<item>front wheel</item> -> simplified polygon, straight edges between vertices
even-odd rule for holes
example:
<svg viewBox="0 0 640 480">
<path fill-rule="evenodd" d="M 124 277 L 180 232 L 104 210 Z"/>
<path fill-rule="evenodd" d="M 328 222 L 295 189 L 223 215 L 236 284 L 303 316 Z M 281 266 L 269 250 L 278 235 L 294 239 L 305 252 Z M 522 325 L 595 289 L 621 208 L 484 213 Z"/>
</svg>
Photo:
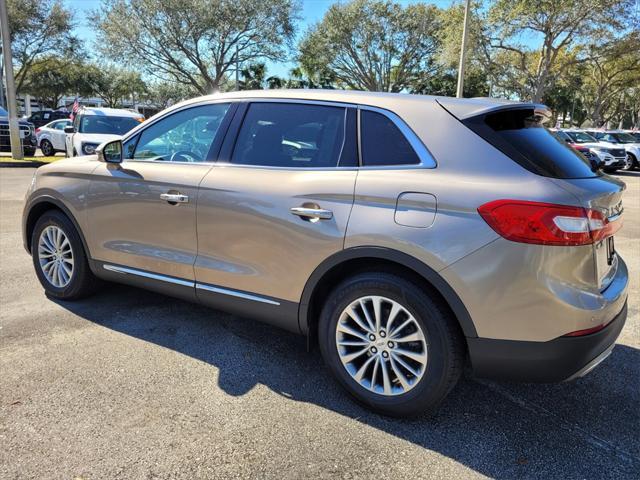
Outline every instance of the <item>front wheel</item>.
<svg viewBox="0 0 640 480">
<path fill-rule="evenodd" d="M 412 283 L 395 275 L 384 273 L 364 273 L 347 280 L 332 292 L 323 309 L 319 324 L 319 343 L 324 360 L 340 384 L 357 400 L 377 412 L 392 416 L 410 416 L 433 411 L 456 384 L 462 371 L 464 358 L 464 345 L 458 326 L 446 307 Z"/>
<path fill-rule="evenodd" d="M 66 215 L 57 210 L 51 210 L 44 213 L 38 220 L 32 233 L 31 248 L 33 263 L 39 280 L 48 295 L 61 300 L 75 300 L 88 295 L 94 291 L 97 281 L 90 269 L 81 239 L 73 224 Z"/>
</svg>

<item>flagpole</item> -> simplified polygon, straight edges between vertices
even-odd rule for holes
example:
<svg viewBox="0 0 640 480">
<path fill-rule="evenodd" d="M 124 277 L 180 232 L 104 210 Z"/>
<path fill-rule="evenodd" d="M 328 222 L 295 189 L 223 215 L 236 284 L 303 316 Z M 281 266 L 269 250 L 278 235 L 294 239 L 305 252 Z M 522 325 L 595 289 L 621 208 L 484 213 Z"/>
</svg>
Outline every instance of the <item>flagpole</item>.
<svg viewBox="0 0 640 480">
<path fill-rule="evenodd" d="M 461 99 L 463 96 L 464 72 L 465 68 L 466 48 L 468 28 L 469 15 L 470 5 L 470 0 L 466 0 L 463 29 L 460 58 L 459 63 L 458 77 L 456 97 Z"/>
</svg>

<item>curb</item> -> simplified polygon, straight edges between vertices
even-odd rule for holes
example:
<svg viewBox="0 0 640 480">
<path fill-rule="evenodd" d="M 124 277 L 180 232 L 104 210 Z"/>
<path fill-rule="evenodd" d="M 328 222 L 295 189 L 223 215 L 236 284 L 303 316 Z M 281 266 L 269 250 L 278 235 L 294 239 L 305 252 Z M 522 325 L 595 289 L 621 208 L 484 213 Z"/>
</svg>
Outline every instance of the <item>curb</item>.
<svg viewBox="0 0 640 480">
<path fill-rule="evenodd" d="M 0 168 L 36 168 L 48 164 L 45 162 L 35 161 L 13 162 L 4 162 L 0 161 Z"/>
</svg>

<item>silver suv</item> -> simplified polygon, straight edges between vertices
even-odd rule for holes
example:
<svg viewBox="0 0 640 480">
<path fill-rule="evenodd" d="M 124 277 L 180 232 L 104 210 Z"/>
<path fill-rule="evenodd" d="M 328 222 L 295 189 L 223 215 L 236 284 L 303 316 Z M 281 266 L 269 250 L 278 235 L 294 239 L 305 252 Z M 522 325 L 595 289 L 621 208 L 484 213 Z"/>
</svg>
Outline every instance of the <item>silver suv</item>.
<svg viewBox="0 0 640 480">
<path fill-rule="evenodd" d="M 626 319 L 627 267 L 615 251 L 614 235 L 622 223 L 622 182 L 592 170 L 586 160 L 543 128 L 549 113 L 544 106 L 479 99 L 458 99 L 360 92 L 280 90 L 215 95 L 186 101 L 159 114 L 117 140 L 101 145 L 95 155 L 61 161 L 38 169 L 27 195 L 23 225 L 25 247 L 32 256 L 38 278 L 51 298 L 75 300 L 95 290 L 98 278 L 143 287 L 262 320 L 304 335 L 319 346 L 328 368 L 350 394 L 374 410 L 389 415 L 411 415 L 434 409 L 455 385 L 467 360 L 477 376 L 539 382 L 560 381 L 583 375 L 609 355 Z"/>
</svg>

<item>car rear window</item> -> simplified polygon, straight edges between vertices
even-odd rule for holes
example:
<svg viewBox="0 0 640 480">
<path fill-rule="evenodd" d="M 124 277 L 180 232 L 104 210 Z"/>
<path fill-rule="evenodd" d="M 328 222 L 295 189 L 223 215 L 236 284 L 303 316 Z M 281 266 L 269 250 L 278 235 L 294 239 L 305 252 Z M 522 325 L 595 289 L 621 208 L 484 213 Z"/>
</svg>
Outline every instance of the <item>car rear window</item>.
<svg viewBox="0 0 640 480">
<path fill-rule="evenodd" d="M 547 177 L 568 179 L 573 178 L 585 178 L 600 176 L 598 171 L 594 172 L 588 160 L 544 127 L 543 123 L 545 119 L 532 108 L 510 109 L 466 119 L 463 123 L 483 138 L 529 171 Z"/>
<path fill-rule="evenodd" d="M 420 159 L 405 136 L 391 120 L 382 114 L 364 109 L 361 113 L 361 138 L 362 160 L 364 166 L 410 165 L 419 164 Z"/>
</svg>

